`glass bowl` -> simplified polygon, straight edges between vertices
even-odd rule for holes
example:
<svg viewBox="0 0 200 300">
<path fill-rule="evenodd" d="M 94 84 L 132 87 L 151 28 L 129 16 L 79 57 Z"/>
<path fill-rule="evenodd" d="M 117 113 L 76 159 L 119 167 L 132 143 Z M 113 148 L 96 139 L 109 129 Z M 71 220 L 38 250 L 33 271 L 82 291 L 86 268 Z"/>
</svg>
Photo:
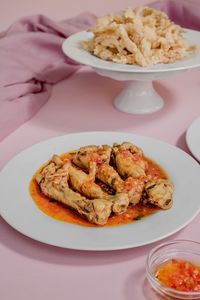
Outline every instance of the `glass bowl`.
<svg viewBox="0 0 200 300">
<path fill-rule="evenodd" d="M 200 243 L 198 242 L 187 240 L 176 240 L 161 244 L 150 251 L 150 252 L 147 258 L 146 264 L 146 268 L 147 278 L 151 285 L 154 290 L 160 294 L 169 298 L 176 299 L 200 299 L 200 291 L 190 292 L 180 291 L 173 288 L 168 287 L 160 282 L 155 276 L 156 270 L 159 266 L 171 259 L 176 259 L 185 260 L 193 263 L 200 266 Z"/>
</svg>

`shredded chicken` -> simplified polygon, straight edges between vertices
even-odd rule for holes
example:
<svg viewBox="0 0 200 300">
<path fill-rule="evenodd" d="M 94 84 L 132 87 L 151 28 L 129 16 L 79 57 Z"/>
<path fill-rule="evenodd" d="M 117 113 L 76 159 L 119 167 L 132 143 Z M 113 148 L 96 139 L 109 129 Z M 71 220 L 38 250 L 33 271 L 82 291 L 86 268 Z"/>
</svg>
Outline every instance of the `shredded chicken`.
<svg viewBox="0 0 200 300">
<path fill-rule="evenodd" d="M 150 7 L 145 6 L 143 7 L 138 7 L 133 9 L 129 8 L 125 9 L 121 14 L 110 14 L 106 16 L 98 18 L 95 26 L 89 29 L 93 34 L 92 39 L 83 42 L 82 47 L 96 56 L 104 60 L 112 61 L 116 63 L 125 64 L 138 65 L 144 67 L 162 63 L 167 64 L 183 59 L 192 53 L 196 53 L 197 47 L 194 45 L 189 45 L 189 43 L 184 37 L 184 29 L 170 20 L 166 14 Z"/>
</svg>

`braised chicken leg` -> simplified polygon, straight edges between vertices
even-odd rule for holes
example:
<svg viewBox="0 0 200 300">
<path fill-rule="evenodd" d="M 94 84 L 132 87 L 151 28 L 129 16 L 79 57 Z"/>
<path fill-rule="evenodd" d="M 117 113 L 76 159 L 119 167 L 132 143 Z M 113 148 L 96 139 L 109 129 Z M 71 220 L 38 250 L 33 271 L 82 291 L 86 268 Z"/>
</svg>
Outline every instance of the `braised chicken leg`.
<svg viewBox="0 0 200 300">
<path fill-rule="evenodd" d="M 144 176 L 146 174 L 145 171 L 147 166 L 147 162 L 144 158 L 142 150 L 131 143 L 125 142 L 120 145 L 114 145 L 113 150 L 115 157 L 116 166 L 120 175 L 124 178 L 126 178 L 130 176 L 134 178 L 136 178 L 140 176 Z"/>
<path fill-rule="evenodd" d="M 85 196 L 91 198 L 103 198 L 107 196 L 107 195 L 100 187 L 100 186 L 95 183 L 96 165 L 94 164 L 90 164 L 90 167 L 89 174 L 87 174 L 81 170 L 79 170 L 73 166 L 71 164 L 69 160 L 70 167 L 69 165 L 69 180 L 72 187 L 77 191 L 81 193 Z"/>
<path fill-rule="evenodd" d="M 59 169 L 55 159 L 49 163 L 36 177 L 36 180 L 40 186 L 41 190 L 45 195 L 65 204 L 70 207 L 77 211 L 91 222 L 100 225 L 106 224 L 109 217 L 111 213 L 112 202 L 102 199 L 95 199 L 91 200 L 87 199 L 79 194 L 70 189 L 68 185 L 69 173 L 69 164 L 63 164 Z M 57 156 L 57 162 L 61 163 Z"/>
</svg>

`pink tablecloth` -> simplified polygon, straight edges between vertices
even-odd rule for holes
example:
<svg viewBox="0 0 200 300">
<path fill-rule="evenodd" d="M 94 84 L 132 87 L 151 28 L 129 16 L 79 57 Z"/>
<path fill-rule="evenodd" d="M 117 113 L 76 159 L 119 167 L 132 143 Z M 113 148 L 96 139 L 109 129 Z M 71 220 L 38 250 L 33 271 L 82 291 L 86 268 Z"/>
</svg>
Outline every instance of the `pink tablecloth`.
<svg viewBox="0 0 200 300">
<path fill-rule="evenodd" d="M 66 81 L 61 82 L 54 87 L 52 96 L 48 102 L 35 117 L 14 132 L 0 144 L 0 169 L 12 157 L 25 148 L 50 137 L 78 131 L 103 130 L 126 131 L 141 134 L 160 139 L 177 146 L 189 153 L 188 149 L 185 143 L 185 132 L 190 124 L 200 113 L 200 103 L 199 99 L 200 89 L 200 70 L 198 69 L 186 72 L 165 80 L 155 82 L 155 86 L 158 92 L 164 97 L 165 105 L 162 110 L 154 114 L 137 116 L 123 113 L 116 110 L 112 104 L 113 99 L 123 87 L 124 83 L 98 76 L 88 68 L 84 68 Z M 58 248 L 40 243 L 22 235 L 8 225 L 5 221 L 0 220 L 0 263 L 1 267 L 0 296 L 1 300 L 47 300 L 69 300 L 103 300 L 113 299 L 118 300 L 160 300 L 153 293 L 145 281 L 145 262 L 148 251 L 157 243 L 139 248 L 112 252 L 84 252 Z M 200 242 L 199 231 L 200 216 L 198 215 L 186 228 L 167 239 L 192 239 Z"/>
<path fill-rule="evenodd" d="M 127 131 L 157 138 L 178 146 L 188 152 L 185 142 L 185 132 L 190 124 L 200 113 L 199 88 L 200 69 L 183 73 L 176 77 L 154 83 L 156 87 L 165 100 L 165 108 L 159 112 L 144 116 L 129 115 L 118 111 L 112 106 L 112 101 L 116 94 L 120 91 L 124 84 L 113 80 L 98 76 L 89 69 L 85 68 L 69 79 L 60 83 L 54 88 L 53 95 L 50 100 L 33 119 L 17 130 L 1 143 L 0 150 L 0 161 L 1 167 L 14 155 L 23 149 L 35 143 L 47 138 L 72 132 L 94 130 L 104 130 Z M 30 300 L 39 299 L 58 300 L 75 299 L 100 300 L 104 299 L 127 300 L 137 299 L 142 300 L 160 300 L 152 293 L 145 281 L 145 261 L 147 253 L 156 244 L 134 249 L 101 253 L 75 251 L 48 246 L 32 240 L 22 235 L 0 220 L 0 234 L 1 238 L 0 253 L 1 268 L 3 275 L 0 284 L 0 291 L 3 300 L 26 300 L 28 295 Z M 200 216 L 197 216 L 186 228 L 167 239 L 192 239 L 200 242 L 199 229 Z"/>
<path fill-rule="evenodd" d="M 5 32 L 3 36 L 0 40 L 0 63 L 1 67 L 0 80 L 0 142 L 12 132 L 25 122 L 35 115 L 42 105 L 44 105 L 51 95 L 51 89 L 52 85 L 72 75 L 81 65 L 65 56 L 61 49 L 63 41 L 71 35 L 79 31 L 86 30 L 95 24 L 96 16 L 90 13 L 82 13 L 75 17 L 60 22 L 56 22 L 41 14 L 31 16 L 27 16 L 13 23 Z M 183 27 L 198 30 L 200 29 L 200 6 L 192 0 L 183 0 L 179 1 L 171 0 L 167 0 L 164 2 L 160 1 L 154 2 L 150 5 L 167 13 L 170 19 Z"/>
</svg>

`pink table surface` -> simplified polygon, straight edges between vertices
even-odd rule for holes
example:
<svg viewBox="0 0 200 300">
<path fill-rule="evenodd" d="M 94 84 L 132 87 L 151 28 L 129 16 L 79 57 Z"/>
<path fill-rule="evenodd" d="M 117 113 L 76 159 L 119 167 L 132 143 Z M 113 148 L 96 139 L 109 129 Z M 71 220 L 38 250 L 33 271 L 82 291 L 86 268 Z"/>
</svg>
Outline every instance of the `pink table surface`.
<svg viewBox="0 0 200 300">
<path fill-rule="evenodd" d="M 165 106 L 161 111 L 147 115 L 133 115 L 120 112 L 115 109 L 112 104 L 113 99 L 123 87 L 124 83 L 98 76 L 91 69 L 83 67 L 80 71 L 67 80 L 61 82 L 54 87 L 52 96 L 46 105 L 41 109 L 37 115 L 5 139 L 0 145 L 0 169 L 15 155 L 22 150 L 36 143 L 48 138 L 73 132 L 100 130 L 131 132 L 160 139 L 176 146 L 189 153 L 185 140 L 185 132 L 193 120 L 200 115 L 200 69 L 185 72 L 171 78 L 155 82 L 155 87 L 165 101 Z M 46 300 L 69 300 L 77 300 L 81 299 L 94 300 L 110 299 L 121 300 L 144 300 L 159 299 L 150 288 L 145 279 L 145 259 L 151 248 L 160 243 L 154 243 L 150 245 L 133 249 L 107 252 L 85 252 L 59 248 L 43 244 L 24 236 L 8 225 L 2 218 L 0 224 L 0 300 Z M 199 229 L 200 215 L 198 215 L 188 226 L 164 241 L 175 239 L 189 239 L 200 241 Z M 22 1 L 22 12 L 17 8 L 9 17 L 11 21 L 15 18 L 25 13 L 30 13 L 31 7 L 26 12 L 25 1 Z M 104 1 L 104 10 L 110 9 L 114 1 Z M 54 14 L 56 18 L 64 18 L 63 13 L 56 10 Z M 71 14 L 76 14 L 75 4 L 71 5 Z M 51 4 L 48 15 L 53 16 L 53 4 Z M 87 10 L 92 1 L 85 1 Z M 5 15 L 1 27 L 7 24 Z M 70 15 L 69 9 L 65 15 Z M 35 1 L 39 8 L 39 1 Z M 130 5 L 130 1 L 126 1 L 128 5 L 123 6 Z M 32 2 L 32 8 L 36 9 Z M 120 5 L 114 7 L 120 9 Z M 9 0 L 5 8 L 9 5 Z"/>
</svg>

